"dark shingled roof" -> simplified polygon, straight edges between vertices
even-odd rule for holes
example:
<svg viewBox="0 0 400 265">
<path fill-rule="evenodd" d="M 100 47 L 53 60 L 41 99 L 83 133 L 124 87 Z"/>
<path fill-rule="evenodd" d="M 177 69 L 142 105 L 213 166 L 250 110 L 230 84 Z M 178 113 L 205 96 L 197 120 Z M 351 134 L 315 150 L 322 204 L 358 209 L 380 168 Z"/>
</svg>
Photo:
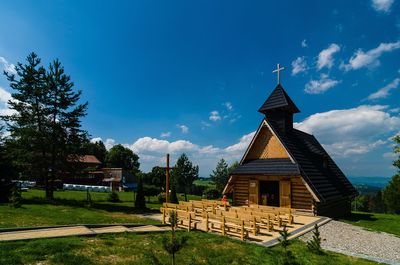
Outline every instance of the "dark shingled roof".
<svg viewBox="0 0 400 265">
<path fill-rule="evenodd" d="M 286 158 L 274 158 L 270 159 L 259 159 L 248 161 L 246 161 L 231 173 L 233 175 L 246 175 L 246 174 L 250 175 L 254 174 L 261 175 L 299 175 L 300 173 L 299 169 L 297 164 L 293 163 L 290 159 Z"/>
<path fill-rule="evenodd" d="M 283 110 L 288 111 L 293 113 L 297 113 L 300 112 L 300 111 L 288 95 L 280 84 L 278 84 L 271 94 L 258 111 L 265 114 L 270 111 L 275 110 Z"/>
<path fill-rule="evenodd" d="M 314 136 L 295 129 L 283 133 L 273 121 L 266 119 L 267 122 L 281 141 L 297 164 L 304 179 L 321 201 L 326 201 L 331 200 L 345 196 L 353 196 L 357 195 L 357 191 L 325 150 L 320 144 Z"/>
</svg>

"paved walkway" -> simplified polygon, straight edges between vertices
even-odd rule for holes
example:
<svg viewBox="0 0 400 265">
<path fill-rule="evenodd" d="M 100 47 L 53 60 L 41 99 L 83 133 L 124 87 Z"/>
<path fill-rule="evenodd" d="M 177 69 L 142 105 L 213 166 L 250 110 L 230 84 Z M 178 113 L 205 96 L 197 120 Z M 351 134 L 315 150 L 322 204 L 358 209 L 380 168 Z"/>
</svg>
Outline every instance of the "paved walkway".
<svg viewBox="0 0 400 265">
<path fill-rule="evenodd" d="M 70 236 L 86 236 L 102 234 L 111 233 L 134 232 L 144 233 L 145 232 L 156 232 L 167 231 L 171 229 L 167 226 L 159 226 L 149 225 L 131 226 L 133 227 L 118 225 L 113 225 L 102 227 L 89 228 L 89 227 L 82 225 L 77 226 L 58 227 L 52 228 L 43 228 L 24 230 L 5 232 L 0 232 L 0 241 L 10 241 L 23 240 L 45 238 L 63 237 Z"/>
<path fill-rule="evenodd" d="M 390 264 L 400 264 L 400 238 L 390 234 L 382 232 L 375 232 L 366 230 L 360 227 L 337 221 L 332 221 L 319 228 L 322 240 L 321 248 L 351 256 L 359 257 L 379 262 L 382 262 Z M 309 232 L 300 238 L 304 241 L 307 241 L 311 239 L 313 233 Z"/>
</svg>

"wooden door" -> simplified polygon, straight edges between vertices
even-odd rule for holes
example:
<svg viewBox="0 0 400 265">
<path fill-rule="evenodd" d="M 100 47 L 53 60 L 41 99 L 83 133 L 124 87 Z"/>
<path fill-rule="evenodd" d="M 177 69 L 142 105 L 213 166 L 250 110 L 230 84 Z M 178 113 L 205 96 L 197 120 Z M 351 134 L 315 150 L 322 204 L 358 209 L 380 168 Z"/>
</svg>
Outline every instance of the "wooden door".
<svg viewBox="0 0 400 265">
<path fill-rule="evenodd" d="M 280 181 L 280 207 L 292 208 L 291 207 L 291 182 L 289 181 Z"/>
<path fill-rule="evenodd" d="M 259 187 L 258 186 L 258 180 L 250 180 L 249 183 L 249 204 L 258 204 L 258 191 Z"/>
</svg>

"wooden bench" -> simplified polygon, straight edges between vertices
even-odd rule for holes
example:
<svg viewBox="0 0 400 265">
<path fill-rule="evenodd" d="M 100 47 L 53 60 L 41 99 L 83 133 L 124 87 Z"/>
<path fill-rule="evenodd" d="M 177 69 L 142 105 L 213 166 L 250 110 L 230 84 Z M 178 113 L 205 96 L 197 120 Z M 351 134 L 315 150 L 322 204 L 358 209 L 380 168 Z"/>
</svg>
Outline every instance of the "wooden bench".
<svg viewBox="0 0 400 265">
<path fill-rule="evenodd" d="M 177 225 L 178 227 L 182 227 L 188 229 L 189 232 L 193 229 L 197 229 L 197 223 L 201 223 L 201 220 L 196 219 L 195 213 L 186 211 L 172 209 L 168 208 L 161 208 L 161 211 L 163 215 L 162 219 L 162 223 L 165 224 L 167 221 L 167 217 L 169 217 L 171 211 L 175 211 L 177 216 L 178 221 Z"/>
</svg>

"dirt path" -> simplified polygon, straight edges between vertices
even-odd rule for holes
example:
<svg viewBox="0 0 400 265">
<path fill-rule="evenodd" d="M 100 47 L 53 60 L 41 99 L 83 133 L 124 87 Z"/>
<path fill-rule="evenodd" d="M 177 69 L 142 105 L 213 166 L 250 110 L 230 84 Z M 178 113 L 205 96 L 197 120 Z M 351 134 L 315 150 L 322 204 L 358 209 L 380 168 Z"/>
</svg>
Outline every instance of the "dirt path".
<svg viewBox="0 0 400 265">
<path fill-rule="evenodd" d="M 322 240 L 322 246 L 324 249 L 348 255 L 391 264 L 400 264 L 400 238 L 390 234 L 382 232 L 375 232 L 366 230 L 360 227 L 337 221 L 332 221 L 319 228 Z M 299 238 L 304 241 L 310 240 L 312 236 L 312 232 L 310 232 Z"/>
</svg>

